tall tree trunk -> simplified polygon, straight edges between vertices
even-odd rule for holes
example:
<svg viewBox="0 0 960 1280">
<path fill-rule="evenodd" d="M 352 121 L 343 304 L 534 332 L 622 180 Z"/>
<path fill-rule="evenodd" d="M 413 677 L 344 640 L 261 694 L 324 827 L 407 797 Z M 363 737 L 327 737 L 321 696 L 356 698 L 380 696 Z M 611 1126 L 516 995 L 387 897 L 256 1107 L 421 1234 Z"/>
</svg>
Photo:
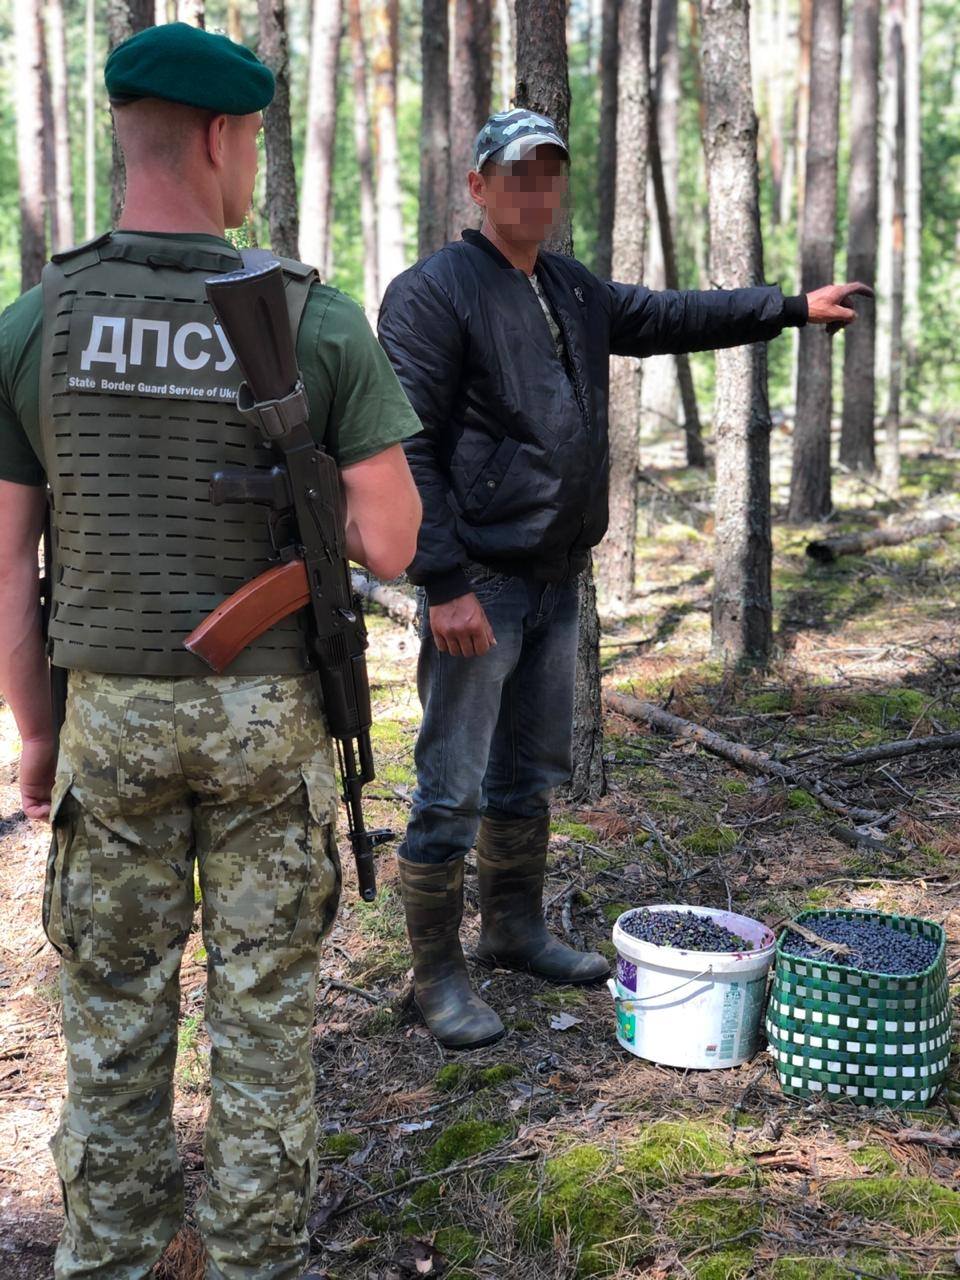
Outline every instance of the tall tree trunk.
<svg viewBox="0 0 960 1280">
<path fill-rule="evenodd" d="M 378 246 L 378 282 L 381 295 L 392 279 L 404 269 L 405 261 L 399 178 L 399 162 L 397 138 L 396 99 L 398 0 L 376 0 L 370 10 L 372 25 L 373 119 L 377 150 L 377 174 L 376 191 Z"/>
<path fill-rule="evenodd" d="M 850 165 L 848 189 L 848 236 L 846 278 L 875 286 L 877 254 L 878 173 L 879 0 L 854 0 L 850 85 Z M 844 331 L 844 374 L 840 461 L 851 468 L 871 470 L 875 467 L 874 425 L 876 404 L 875 367 L 876 312 L 873 300 L 862 298 L 858 307 L 858 321 Z"/>
<path fill-rule="evenodd" d="M 789 45 L 787 16 L 788 12 L 787 0 L 772 0 L 775 6 L 772 16 L 771 52 L 775 51 L 780 56 L 768 56 L 766 71 L 766 89 L 769 120 L 769 152 L 772 195 L 772 219 L 776 224 L 781 214 L 786 148 L 784 129 L 785 78 L 782 58 Z"/>
<path fill-rule="evenodd" d="M 332 264 L 331 245 L 331 225 L 335 134 L 337 110 L 337 85 L 342 19 L 342 0 L 312 0 L 312 15 L 306 133 L 300 203 L 300 250 L 305 260 L 317 266 L 323 276 L 329 276 Z"/>
<path fill-rule="evenodd" d="M 72 168 L 70 143 L 65 26 L 62 0 L 46 0 L 47 44 L 53 118 L 56 225 L 56 232 L 53 238 L 53 251 L 70 247 L 75 241 Z"/>
<path fill-rule="evenodd" d="M 679 278 L 668 199 L 660 153 L 658 131 L 652 126 L 650 136 L 650 163 L 653 189 L 664 262 L 665 288 L 674 290 L 679 288 Z M 703 467 L 707 464 L 689 356 L 684 352 L 668 358 L 675 364 L 675 373 L 683 409 L 687 462 L 689 466 Z"/>
<path fill-rule="evenodd" d="M 603 0 L 600 57 L 600 115 L 597 154 L 598 220 L 595 265 L 596 274 L 604 279 L 610 278 L 612 271 L 612 245 L 617 155 L 617 109 L 619 53 L 618 36 L 619 0 Z"/>
<path fill-rule="evenodd" d="M 366 72 L 366 55 L 362 19 L 361 0 L 348 0 L 349 12 L 349 26 L 353 79 L 353 105 L 354 135 L 360 182 L 360 213 L 364 260 L 364 307 L 369 320 L 374 323 L 379 302 L 378 271 L 378 247 L 374 182 Z"/>
<path fill-rule="evenodd" d="M 105 7 L 109 50 L 154 23 L 155 8 L 151 0 L 107 0 Z M 111 225 L 116 226 L 121 216 L 125 195 L 125 166 L 123 156 L 118 144 L 114 128 L 112 136 L 111 205 Z"/>
<path fill-rule="evenodd" d="M 881 221 L 881 256 L 885 258 L 888 290 L 884 311 L 884 343 L 878 342 L 878 350 L 887 361 L 887 395 L 882 473 L 884 489 L 895 496 L 899 490 L 900 470 L 900 424 L 903 354 L 906 145 L 906 106 L 904 16 L 903 0 L 889 0 L 884 78 L 884 146 L 887 151 L 884 167 L 884 210 L 886 225 Z"/>
<path fill-rule="evenodd" d="M 526 0 L 517 8 L 516 59 L 517 68 L 516 105 L 547 114 L 554 120 L 562 137 L 568 138 L 570 99 L 565 33 L 565 0 Z M 573 772 L 567 793 L 579 803 L 596 799 L 604 792 L 606 783 L 603 756 L 603 726 L 600 684 L 599 627 L 591 564 L 578 579 L 579 603 L 579 633 L 573 731 Z M 557 230 L 548 247 L 571 255 L 574 250 L 569 218 Z"/>
<path fill-rule="evenodd" d="M 806 172 L 801 239 L 801 291 L 805 293 L 832 281 L 834 272 L 841 47 L 843 24 L 843 0 L 815 0 L 813 22 L 813 51 L 811 68 Z M 807 326 L 801 330 L 799 344 L 796 418 L 793 441 L 789 518 L 797 523 L 825 518 L 831 508 L 832 345 L 825 325 Z"/>
<path fill-rule="evenodd" d="M 770 418 L 767 394 L 765 343 L 717 351 L 714 423 L 716 446 L 716 549 L 712 623 L 714 650 L 727 660 L 767 657 L 772 647 L 770 484 Z M 747 6 L 719 0 L 700 0 L 702 28 L 701 65 L 705 107 L 704 146 L 709 184 L 711 279 L 721 288 L 762 285 L 764 279 L 756 147 L 757 121 L 752 102 Z"/>
<path fill-rule="evenodd" d="M 176 10 L 177 20 L 201 28 L 205 28 L 205 11 L 204 0 L 177 0 Z"/>
<path fill-rule="evenodd" d="M 85 239 L 92 239 L 96 234 L 96 149 L 95 126 L 96 90 L 95 6 L 95 0 L 86 0 L 84 33 L 85 37 L 84 116 L 85 121 L 84 140 L 84 173 Z"/>
<path fill-rule="evenodd" d="M 651 95 L 652 101 L 650 140 L 651 160 L 647 203 L 649 227 L 649 248 L 644 280 L 652 290 L 678 286 L 668 284 L 660 213 L 654 183 L 652 156 L 656 146 L 661 173 L 668 236 L 672 235 L 671 223 L 676 213 L 679 157 L 678 153 L 680 77 L 677 0 L 655 0 L 651 13 L 653 48 Z M 677 362 L 673 356 L 654 356 L 644 361 L 641 388 L 641 419 L 656 434 L 672 433 L 679 416 Z M 698 444 L 697 436 L 688 434 L 686 439 L 688 464 L 700 466 L 704 463 L 702 444 Z"/>
<path fill-rule="evenodd" d="M 39 35 L 42 62 L 41 85 L 43 122 L 42 139 L 42 159 L 45 223 L 49 233 L 47 239 L 52 249 L 60 244 L 57 200 L 55 131 L 48 47 L 45 36 L 42 16 L 38 9 Z"/>
<path fill-rule="evenodd" d="M 802 219 L 806 182 L 806 156 L 810 110 L 810 93 L 814 8 L 817 0 L 800 0 L 799 29 L 799 52 L 797 70 L 796 109 L 796 146 L 797 218 Z"/>
<path fill-rule="evenodd" d="M 450 220 L 449 193 L 451 180 L 450 143 L 449 32 L 448 0 L 423 0 L 421 45 L 422 61 L 422 104 L 420 142 L 420 165 L 418 255 L 422 257 L 441 247 L 447 238 Z"/>
<path fill-rule="evenodd" d="M 699 0 L 687 0 L 690 56 L 693 64 L 693 76 L 701 135 L 703 136 L 706 121 L 704 92 L 701 73 L 701 37 L 699 7 Z M 711 287 L 709 267 L 709 202 L 705 194 L 697 199 L 697 204 L 702 204 L 702 217 L 695 218 L 691 232 L 696 263 L 697 287 L 704 289 Z M 698 150 L 697 163 L 696 191 L 706 193 L 707 179 L 703 147 Z"/>
<path fill-rule="evenodd" d="M 284 0 L 258 0 L 259 32 L 259 56 L 275 75 L 276 87 L 274 98 L 264 112 L 264 131 L 266 155 L 266 201 L 271 248 L 280 256 L 299 258 L 299 238 L 296 176 L 293 157 L 290 113 L 289 70 L 285 6 Z"/>
<path fill-rule="evenodd" d="M 904 30 L 905 76 L 905 196 L 903 311 L 904 359 L 907 391 L 911 393 L 914 373 L 917 364 L 922 320 L 920 300 L 921 268 L 922 190 L 921 84 L 922 74 L 922 0 L 906 0 Z"/>
<path fill-rule="evenodd" d="M 448 236 L 456 239 L 463 228 L 479 226 L 480 211 L 470 198 L 466 175 L 473 166 L 473 149 L 477 133 L 490 113 L 492 81 L 492 17 L 490 0 L 454 0 L 450 105 L 450 176 Z"/>
<path fill-rule="evenodd" d="M 38 283 L 46 257 L 44 184 L 43 175 L 44 131 L 43 108 L 43 52 L 40 10 L 37 0 L 18 0 L 13 6 L 13 25 L 17 74 L 17 91 L 15 95 L 17 151 L 19 182 L 21 291 L 25 291 Z"/>
<path fill-rule="evenodd" d="M 620 281 L 639 284 L 643 276 L 647 224 L 645 199 L 650 127 L 650 0 L 621 0 L 619 35 L 620 55 L 617 131 L 617 163 L 615 213 L 613 233 L 613 275 Z M 610 365 L 609 426 L 610 475 L 608 532 L 597 553 L 598 582 L 606 607 L 625 612 L 632 598 L 634 587 L 640 410 L 640 362 L 630 357 L 612 357 Z"/>
<path fill-rule="evenodd" d="M 241 0 L 228 0 L 227 11 L 227 32 L 230 39 L 240 44 L 245 43 L 245 34 Z M 167 0 L 163 0 L 164 5 Z"/>
<path fill-rule="evenodd" d="M 512 0 L 497 0 L 499 95 L 500 101 L 496 110 L 508 110 L 512 101 L 515 78 L 514 35 L 515 14 Z"/>
</svg>

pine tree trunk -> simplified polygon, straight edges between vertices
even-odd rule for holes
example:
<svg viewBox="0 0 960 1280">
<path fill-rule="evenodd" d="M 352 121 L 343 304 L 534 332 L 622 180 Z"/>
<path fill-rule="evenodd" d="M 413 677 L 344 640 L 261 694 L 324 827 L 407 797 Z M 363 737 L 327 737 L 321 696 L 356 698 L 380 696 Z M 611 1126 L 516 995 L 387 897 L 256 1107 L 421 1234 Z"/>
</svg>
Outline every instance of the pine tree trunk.
<svg viewBox="0 0 960 1280">
<path fill-rule="evenodd" d="M 230 39 L 240 44 L 245 43 L 245 32 L 240 0 L 228 0 L 227 11 L 227 32 Z M 164 6 L 167 0 L 163 0 Z"/>
<path fill-rule="evenodd" d="M 595 273 L 603 279 L 610 279 L 612 272 L 612 243 L 616 173 L 616 147 L 618 72 L 619 57 L 618 34 L 619 0 L 603 0 L 600 60 L 600 115 L 597 154 L 598 220 L 595 267 Z"/>
<path fill-rule="evenodd" d="M 882 473 L 884 487 L 893 497 L 899 492 L 900 470 L 900 426 L 903 356 L 905 213 L 906 197 L 906 105 L 904 15 L 903 0 L 890 0 L 885 76 L 891 151 L 887 162 L 889 227 L 885 245 L 889 254 L 889 374 Z"/>
<path fill-rule="evenodd" d="M 349 25 L 353 78 L 353 103 L 354 135 L 360 182 L 360 215 L 364 257 L 364 308 L 372 325 L 375 321 L 379 300 L 378 269 L 378 246 L 374 181 L 366 71 L 366 55 L 362 19 L 361 0 L 349 0 Z"/>
<path fill-rule="evenodd" d="M 372 27 L 373 119 L 377 150 L 377 171 L 376 192 L 378 247 L 378 282 L 381 295 L 392 279 L 404 269 L 405 262 L 403 229 L 400 194 L 396 114 L 396 69 L 398 0 L 377 0 L 370 8 Z"/>
<path fill-rule="evenodd" d="M 801 240 L 801 291 L 805 293 L 832 281 L 834 273 L 841 44 L 843 25 L 843 0 L 815 0 L 814 9 L 805 188 Z M 831 510 L 832 345 L 824 325 L 808 325 L 801 330 L 799 342 L 796 420 L 794 428 L 789 517 L 794 522 L 824 519 Z"/>
<path fill-rule="evenodd" d="M 853 16 L 850 117 L 850 164 L 848 190 L 848 233 L 846 279 L 876 285 L 878 193 L 879 0 L 854 0 Z M 854 469 L 873 470 L 875 466 L 874 426 L 876 403 L 875 374 L 876 313 L 873 299 L 861 298 L 858 303 L 858 320 L 844 331 L 844 372 L 840 462 Z"/>
<path fill-rule="evenodd" d="M 154 5 L 147 0 L 107 0 L 105 7 L 109 50 L 154 23 L 155 13 Z M 112 134 L 111 207 L 111 224 L 116 227 L 121 216 L 125 195 L 125 164 L 117 141 L 115 129 Z"/>
<path fill-rule="evenodd" d="M 38 10 L 39 35 L 42 63 L 41 86 L 43 120 L 42 141 L 42 159 L 45 223 L 45 236 L 51 247 L 55 248 L 60 242 L 57 204 L 55 131 L 48 47 L 46 40 L 42 16 Z"/>
<path fill-rule="evenodd" d="M 421 44 L 422 62 L 422 104 L 420 142 L 420 165 L 418 255 L 422 257 L 434 252 L 446 242 L 450 222 L 449 199 L 451 168 L 448 0 L 423 0 Z"/>
<path fill-rule="evenodd" d="M 299 258 L 297 186 L 293 157 L 290 114 L 289 71 L 285 6 L 284 0 L 258 0 L 259 32 L 259 56 L 274 73 L 276 84 L 275 97 L 263 113 L 266 157 L 266 201 L 271 249 L 281 256 Z"/>
<path fill-rule="evenodd" d="M 38 283 L 46 257 L 43 157 L 44 153 L 43 86 L 43 50 L 38 0 L 18 0 L 13 6 L 13 27 L 17 76 L 17 91 L 15 95 L 17 154 L 19 181 L 21 291 L 25 291 Z"/>
<path fill-rule="evenodd" d="M 500 99 L 497 110 L 508 110 L 512 101 L 515 78 L 514 35 L 515 14 L 512 0 L 497 0 L 499 93 Z"/>
<path fill-rule="evenodd" d="M 177 20 L 201 28 L 205 28 L 204 0 L 177 0 L 176 10 L 177 14 Z"/>
<path fill-rule="evenodd" d="M 47 0 L 46 7 L 48 63 L 50 71 L 51 96 L 53 120 L 56 224 L 56 232 L 53 238 L 54 251 L 72 246 L 75 240 L 72 167 L 71 162 L 65 26 L 62 0 Z"/>
<path fill-rule="evenodd" d="M 615 216 L 613 232 L 613 276 L 626 283 L 642 282 L 647 228 L 645 199 L 651 114 L 649 66 L 650 0 L 622 0 L 620 22 L 620 56 L 617 131 L 617 162 Z M 628 609 L 634 589 L 640 411 L 640 362 L 630 357 L 612 357 L 610 365 L 609 424 L 610 479 L 608 532 L 597 553 L 598 585 L 606 607 L 621 612 Z"/>
<path fill-rule="evenodd" d="M 767 393 L 765 344 L 759 343 L 717 352 L 714 424 L 716 447 L 716 544 L 712 626 L 715 652 L 727 660 L 767 657 L 772 646 L 770 487 L 770 419 Z M 756 146 L 757 121 L 752 102 L 747 8 L 744 0 L 701 0 L 701 71 L 705 106 L 704 147 L 709 185 L 711 277 L 717 287 L 729 288 L 760 285 L 764 281 Z"/>
<path fill-rule="evenodd" d="M 85 239 L 92 239 L 96 234 L 96 150 L 95 127 L 96 91 L 95 6 L 95 0 L 86 0 L 85 19 L 85 54 L 84 109 L 85 128 L 84 135 L 84 171 Z"/>
<path fill-rule="evenodd" d="M 490 113 L 492 82 L 492 17 L 490 0 L 454 0 L 450 105 L 450 172 L 448 238 L 459 238 L 462 228 L 479 226 L 480 211 L 470 198 L 467 186 L 467 173 L 473 166 L 473 149 L 477 133 Z"/>
<path fill-rule="evenodd" d="M 547 114 L 554 120 L 562 137 L 568 137 L 570 100 L 566 49 L 564 0 L 526 0 L 517 8 L 516 55 L 517 68 L 516 105 Z M 595 800 L 604 793 L 606 784 L 603 756 L 603 729 L 599 653 L 599 625 L 591 565 L 579 577 L 579 633 L 573 733 L 573 771 L 567 795 L 580 803 Z M 573 247 L 569 219 L 558 228 L 548 247 L 572 255 Z"/>
<path fill-rule="evenodd" d="M 917 363 L 922 321 L 920 295 L 921 273 L 922 193 L 921 81 L 922 77 L 922 0 L 906 0 L 904 30 L 905 76 L 905 197 L 903 311 L 904 367 L 906 389 L 910 394 Z"/>
<path fill-rule="evenodd" d="M 334 147 L 337 111 L 337 84 L 342 18 L 342 0 L 312 0 L 312 14 L 306 132 L 300 202 L 300 249 L 305 261 L 317 266 L 322 276 L 328 277 L 332 268 L 331 235 Z"/>
<path fill-rule="evenodd" d="M 800 0 L 799 33 L 799 54 L 797 72 L 796 111 L 796 148 L 797 218 L 802 220 L 806 182 L 806 157 L 810 108 L 810 84 L 811 74 L 814 6 L 818 0 Z"/>
</svg>

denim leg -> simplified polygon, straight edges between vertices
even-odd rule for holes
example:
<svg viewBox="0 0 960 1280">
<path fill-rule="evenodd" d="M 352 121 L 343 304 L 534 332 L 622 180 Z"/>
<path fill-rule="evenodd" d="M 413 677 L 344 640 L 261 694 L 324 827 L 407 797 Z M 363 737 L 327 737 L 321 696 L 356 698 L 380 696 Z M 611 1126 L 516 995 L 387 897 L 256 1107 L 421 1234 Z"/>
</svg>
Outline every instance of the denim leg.
<svg viewBox="0 0 960 1280">
<path fill-rule="evenodd" d="M 423 718 L 415 750 L 417 780 L 408 827 L 399 856 L 413 862 L 436 863 L 467 854 L 475 839 L 482 802 L 482 787 L 494 732 L 500 715 L 502 691 L 521 658 L 524 624 L 529 606 L 528 592 L 522 580 L 504 575 L 490 575 L 472 584 L 493 628 L 497 644 L 482 656 L 465 658 L 439 652 L 425 622 L 418 668 L 418 688 L 423 709 Z"/>
<path fill-rule="evenodd" d="M 486 808 L 491 811 L 523 817 L 538 817 L 548 812 L 552 791 L 569 779 L 572 768 L 572 729 L 578 635 L 578 595 L 576 581 L 558 584 L 531 584 L 532 604 L 525 629 L 519 660 L 503 689 L 500 714 L 492 739 L 489 762 L 484 782 Z"/>
</svg>

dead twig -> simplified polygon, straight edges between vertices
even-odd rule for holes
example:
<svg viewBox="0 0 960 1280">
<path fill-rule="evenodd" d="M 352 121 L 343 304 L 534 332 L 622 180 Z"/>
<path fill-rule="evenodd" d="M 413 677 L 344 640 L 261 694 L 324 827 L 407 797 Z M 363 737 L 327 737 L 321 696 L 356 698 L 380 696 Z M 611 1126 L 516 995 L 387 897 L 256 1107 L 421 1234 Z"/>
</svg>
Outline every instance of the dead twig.
<svg viewBox="0 0 960 1280">
<path fill-rule="evenodd" d="M 911 739 L 905 739 L 879 745 L 833 758 L 827 757 L 826 764 L 833 766 L 846 767 L 907 756 L 927 751 L 947 750 L 960 748 L 960 731 Z"/>
<path fill-rule="evenodd" d="M 960 526 L 960 516 L 943 514 L 891 526 L 883 526 L 862 533 L 842 535 L 834 538 L 810 541 L 806 548 L 806 554 L 819 563 L 831 563 L 843 555 L 860 554 L 881 546 L 899 545 L 927 535 L 952 531 Z"/>
</svg>

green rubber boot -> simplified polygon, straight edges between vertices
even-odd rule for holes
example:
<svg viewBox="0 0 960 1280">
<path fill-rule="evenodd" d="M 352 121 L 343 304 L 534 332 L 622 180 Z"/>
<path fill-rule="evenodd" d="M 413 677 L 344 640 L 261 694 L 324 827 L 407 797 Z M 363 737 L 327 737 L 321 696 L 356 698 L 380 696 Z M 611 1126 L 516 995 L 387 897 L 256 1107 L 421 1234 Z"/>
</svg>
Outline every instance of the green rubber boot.
<svg viewBox="0 0 960 1280">
<path fill-rule="evenodd" d="M 413 958 L 415 1001 L 428 1028 L 443 1046 L 455 1049 L 475 1048 L 492 1043 L 504 1035 L 505 1029 L 496 1012 L 483 1002 L 471 987 L 459 936 L 463 907 L 463 859 L 458 857 L 440 864 L 421 864 L 398 858 L 402 894 Z"/>
<path fill-rule="evenodd" d="M 477 847 L 482 929 L 476 957 L 486 964 L 528 972 L 557 983 L 583 984 L 596 981 L 609 975 L 609 963 L 599 952 L 580 952 L 552 937 L 543 918 L 542 900 L 549 832 L 549 817 L 521 818 L 487 815 L 481 819 Z"/>
</svg>

